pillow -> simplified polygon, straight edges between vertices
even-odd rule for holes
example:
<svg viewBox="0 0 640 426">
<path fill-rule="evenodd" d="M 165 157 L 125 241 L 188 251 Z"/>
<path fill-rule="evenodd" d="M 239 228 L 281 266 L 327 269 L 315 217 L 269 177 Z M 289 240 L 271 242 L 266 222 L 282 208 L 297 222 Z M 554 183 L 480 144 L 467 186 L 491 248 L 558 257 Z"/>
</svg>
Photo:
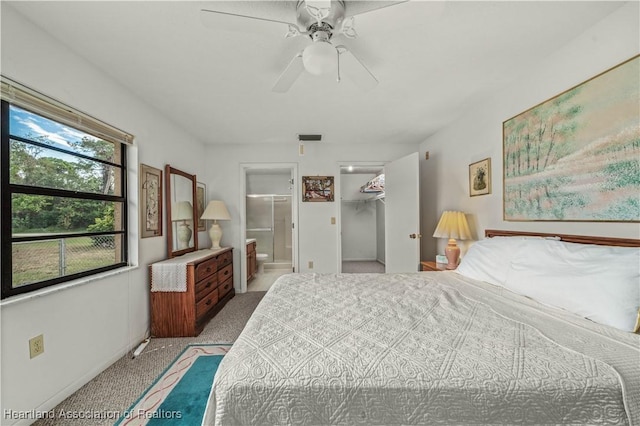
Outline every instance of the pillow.
<svg viewBox="0 0 640 426">
<path fill-rule="evenodd" d="M 542 240 L 527 240 L 519 252 L 512 257 L 505 284 L 506 288 L 520 294 L 527 296 L 544 304 L 561 308 L 599 323 L 609 325 L 625 331 L 633 331 L 640 302 L 640 248 L 632 248 L 590 245 L 540 239 Z"/>
<path fill-rule="evenodd" d="M 504 286 L 511 258 L 519 251 L 525 240 L 532 238 L 530 237 L 498 237 L 488 238 L 476 242 L 470 247 L 457 268 L 456 272 L 467 277 L 500 286 Z"/>
</svg>

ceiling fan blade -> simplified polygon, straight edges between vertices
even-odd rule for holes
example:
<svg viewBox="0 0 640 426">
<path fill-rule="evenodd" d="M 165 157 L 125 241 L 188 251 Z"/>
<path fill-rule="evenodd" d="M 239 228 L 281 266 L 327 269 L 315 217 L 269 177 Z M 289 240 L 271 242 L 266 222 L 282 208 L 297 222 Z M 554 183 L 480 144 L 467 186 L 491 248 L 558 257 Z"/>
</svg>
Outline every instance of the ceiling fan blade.
<svg viewBox="0 0 640 426">
<path fill-rule="evenodd" d="M 364 64 L 361 60 L 356 57 L 345 45 L 340 45 L 335 47 L 339 53 L 339 76 L 341 74 L 345 75 L 361 88 L 365 90 L 370 90 L 378 84 L 378 80 Z"/>
<path fill-rule="evenodd" d="M 382 1 L 352 1 L 346 2 L 346 9 L 345 11 L 347 16 L 352 16 L 362 14 L 381 9 L 396 5 L 407 2 L 408 0 Z"/>
<path fill-rule="evenodd" d="M 302 51 L 297 53 L 294 57 L 290 62 L 287 67 L 277 80 L 272 89 L 273 92 L 284 93 L 289 90 L 289 89 L 297 79 L 304 69 L 304 66 L 302 60 Z"/>
<path fill-rule="evenodd" d="M 271 25 L 274 24 L 280 24 L 288 26 L 293 33 L 290 35 L 297 35 L 296 32 L 300 34 L 300 30 L 296 24 L 290 22 L 263 17 L 240 14 L 217 10 L 201 9 L 200 19 L 203 25 L 210 28 L 232 31 L 250 32 L 263 34 L 267 31 L 280 31 L 281 27 Z M 257 25 L 256 20 L 266 24 L 264 25 Z M 247 19 L 254 21 L 249 23 Z"/>
</svg>

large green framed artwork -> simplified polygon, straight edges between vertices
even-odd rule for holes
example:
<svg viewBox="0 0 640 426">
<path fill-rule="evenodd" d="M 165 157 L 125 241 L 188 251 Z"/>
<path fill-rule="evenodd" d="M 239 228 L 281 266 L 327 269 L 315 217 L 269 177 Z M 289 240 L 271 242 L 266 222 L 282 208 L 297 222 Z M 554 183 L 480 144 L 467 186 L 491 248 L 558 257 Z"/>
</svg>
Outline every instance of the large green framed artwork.
<svg viewBox="0 0 640 426">
<path fill-rule="evenodd" d="M 640 222 L 640 54 L 508 120 L 503 123 L 503 186 L 504 220 L 509 221 L 579 221 Z"/>
</svg>

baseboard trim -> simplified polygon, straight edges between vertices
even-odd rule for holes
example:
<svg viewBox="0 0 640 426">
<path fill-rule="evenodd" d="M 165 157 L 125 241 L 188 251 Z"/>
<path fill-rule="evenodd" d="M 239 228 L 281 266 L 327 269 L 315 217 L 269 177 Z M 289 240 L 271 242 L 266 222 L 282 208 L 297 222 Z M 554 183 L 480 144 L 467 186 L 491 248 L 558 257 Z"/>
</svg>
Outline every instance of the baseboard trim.
<svg viewBox="0 0 640 426">
<path fill-rule="evenodd" d="M 145 339 L 146 335 L 140 335 L 138 338 L 134 338 L 131 343 L 128 342 L 126 346 L 122 347 L 114 353 L 111 357 L 101 364 L 80 377 L 62 389 L 42 404 L 34 409 L 37 412 L 47 412 L 52 410 L 70 396 L 124 356 L 137 347 L 140 342 Z M 20 420 L 12 425 L 30 425 L 34 420 Z"/>
</svg>

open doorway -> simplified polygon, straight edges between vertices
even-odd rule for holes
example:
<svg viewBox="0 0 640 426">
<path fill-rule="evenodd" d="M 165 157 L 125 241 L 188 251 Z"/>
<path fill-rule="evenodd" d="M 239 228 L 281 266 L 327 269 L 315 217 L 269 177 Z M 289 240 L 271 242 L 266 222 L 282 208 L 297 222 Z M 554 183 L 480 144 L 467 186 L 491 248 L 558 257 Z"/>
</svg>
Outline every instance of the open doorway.
<svg viewBox="0 0 640 426">
<path fill-rule="evenodd" d="M 340 163 L 340 198 L 341 202 L 338 252 L 338 270 L 342 272 L 352 271 L 351 266 L 360 266 L 345 262 L 373 262 L 370 269 L 363 263 L 357 272 L 380 272 L 380 266 L 374 263 L 384 264 L 384 273 L 409 272 L 418 272 L 420 267 L 420 227 L 419 154 L 415 152 L 401 158 L 382 164 L 371 163 L 352 165 Z M 373 180 L 384 172 L 383 191 L 377 191 L 382 182 Z M 373 188 L 365 189 L 370 184 Z"/>
<path fill-rule="evenodd" d="M 383 165 L 341 165 L 340 170 L 340 185 L 341 263 L 341 273 L 385 273 L 385 202 Z"/>
<path fill-rule="evenodd" d="M 243 214 L 242 227 L 246 242 L 242 280 L 247 291 L 267 291 L 279 276 L 293 272 L 296 267 L 297 230 L 295 226 L 297 207 L 295 186 L 297 170 L 294 165 L 270 164 L 252 164 L 243 166 L 244 187 Z"/>
</svg>

